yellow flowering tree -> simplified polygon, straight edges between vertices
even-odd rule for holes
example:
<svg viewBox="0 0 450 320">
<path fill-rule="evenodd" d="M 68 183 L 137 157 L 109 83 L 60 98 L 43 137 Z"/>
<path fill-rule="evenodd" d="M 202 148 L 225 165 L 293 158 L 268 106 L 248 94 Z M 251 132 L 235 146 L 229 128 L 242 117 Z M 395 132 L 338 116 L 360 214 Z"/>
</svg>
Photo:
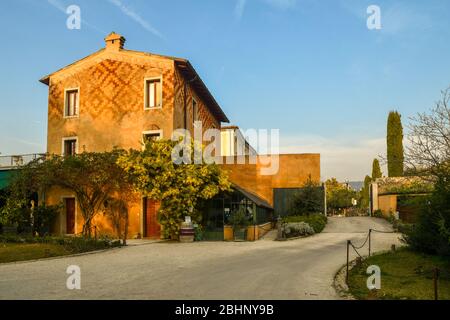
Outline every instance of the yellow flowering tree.
<svg viewBox="0 0 450 320">
<path fill-rule="evenodd" d="M 225 172 L 216 164 L 175 163 L 172 158 L 173 151 L 178 143 L 170 140 L 160 140 L 156 141 L 148 141 L 142 151 L 130 150 L 118 158 L 118 164 L 133 178 L 135 189 L 152 200 L 160 201 L 161 205 L 158 214 L 158 219 L 163 228 L 165 238 L 177 239 L 179 235 L 180 224 L 186 216 L 191 216 L 193 223 L 200 223 L 202 218 L 197 206 L 199 201 L 209 199 L 222 191 L 230 190 L 231 185 Z M 194 159 L 194 148 L 192 143 L 187 149 L 191 160 Z"/>
</svg>

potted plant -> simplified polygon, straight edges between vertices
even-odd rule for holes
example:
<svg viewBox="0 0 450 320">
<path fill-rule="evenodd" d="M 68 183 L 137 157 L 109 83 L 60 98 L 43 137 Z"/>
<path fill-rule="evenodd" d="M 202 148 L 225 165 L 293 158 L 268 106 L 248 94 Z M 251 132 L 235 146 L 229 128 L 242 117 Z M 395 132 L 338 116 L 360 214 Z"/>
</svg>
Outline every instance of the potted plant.
<svg viewBox="0 0 450 320">
<path fill-rule="evenodd" d="M 231 223 L 233 230 L 234 241 L 244 241 L 246 240 L 247 226 L 249 225 L 249 221 L 246 215 L 245 209 L 246 208 L 242 207 L 231 216 L 229 222 Z"/>
</svg>

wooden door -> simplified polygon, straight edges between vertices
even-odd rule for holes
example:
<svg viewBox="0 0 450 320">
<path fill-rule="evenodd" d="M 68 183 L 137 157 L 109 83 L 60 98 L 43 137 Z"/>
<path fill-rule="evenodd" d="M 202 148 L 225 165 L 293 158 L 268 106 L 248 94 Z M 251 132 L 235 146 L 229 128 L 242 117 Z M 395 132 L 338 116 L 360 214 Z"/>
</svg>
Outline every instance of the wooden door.
<svg viewBox="0 0 450 320">
<path fill-rule="evenodd" d="M 160 238 L 160 234 L 161 228 L 158 222 L 157 217 L 157 213 L 159 209 L 159 202 L 145 198 L 144 199 L 144 237 L 151 238 Z"/>
<path fill-rule="evenodd" d="M 399 217 L 402 222 L 412 224 L 416 222 L 417 216 L 422 208 L 419 205 L 399 203 L 401 202 L 399 200 L 397 203 L 397 210 L 399 213 Z"/>
<path fill-rule="evenodd" d="M 66 198 L 65 201 L 66 222 L 66 234 L 74 234 L 75 232 L 75 198 Z"/>
</svg>

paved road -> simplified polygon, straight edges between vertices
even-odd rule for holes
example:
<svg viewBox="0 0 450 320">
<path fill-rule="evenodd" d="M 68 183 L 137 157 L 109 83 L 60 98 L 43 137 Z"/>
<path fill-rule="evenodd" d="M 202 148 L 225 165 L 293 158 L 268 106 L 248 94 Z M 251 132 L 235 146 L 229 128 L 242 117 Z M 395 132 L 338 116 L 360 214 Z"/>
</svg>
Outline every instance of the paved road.
<svg viewBox="0 0 450 320">
<path fill-rule="evenodd" d="M 365 217 L 331 218 L 323 233 L 308 238 L 282 242 L 263 240 L 255 242 L 204 242 L 188 244 L 174 243 L 157 243 L 126 247 L 94 254 L 40 261 L 0 265 L 0 299 L 338 299 L 337 295 L 332 287 L 333 275 L 345 263 L 346 249 L 346 240 L 350 239 L 357 243 L 364 241 L 368 228 L 390 231 L 390 225 L 384 220 Z M 66 268 L 70 265 L 78 265 L 81 269 L 81 290 L 67 290 L 66 285 Z M 392 243 L 398 243 L 398 234 L 380 234 L 374 234 L 372 242 L 376 250 L 384 250 L 389 248 Z"/>
</svg>

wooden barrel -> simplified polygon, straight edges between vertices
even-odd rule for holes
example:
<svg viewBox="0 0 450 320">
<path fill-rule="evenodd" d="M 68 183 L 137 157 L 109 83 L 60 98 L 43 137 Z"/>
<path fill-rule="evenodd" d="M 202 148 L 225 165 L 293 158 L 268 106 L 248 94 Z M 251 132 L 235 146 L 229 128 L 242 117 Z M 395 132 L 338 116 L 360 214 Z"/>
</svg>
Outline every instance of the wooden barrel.
<svg viewBox="0 0 450 320">
<path fill-rule="evenodd" d="M 193 227 L 192 223 L 182 223 L 181 227 L 180 228 L 180 242 L 192 242 L 194 241 L 195 231 Z"/>
</svg>

